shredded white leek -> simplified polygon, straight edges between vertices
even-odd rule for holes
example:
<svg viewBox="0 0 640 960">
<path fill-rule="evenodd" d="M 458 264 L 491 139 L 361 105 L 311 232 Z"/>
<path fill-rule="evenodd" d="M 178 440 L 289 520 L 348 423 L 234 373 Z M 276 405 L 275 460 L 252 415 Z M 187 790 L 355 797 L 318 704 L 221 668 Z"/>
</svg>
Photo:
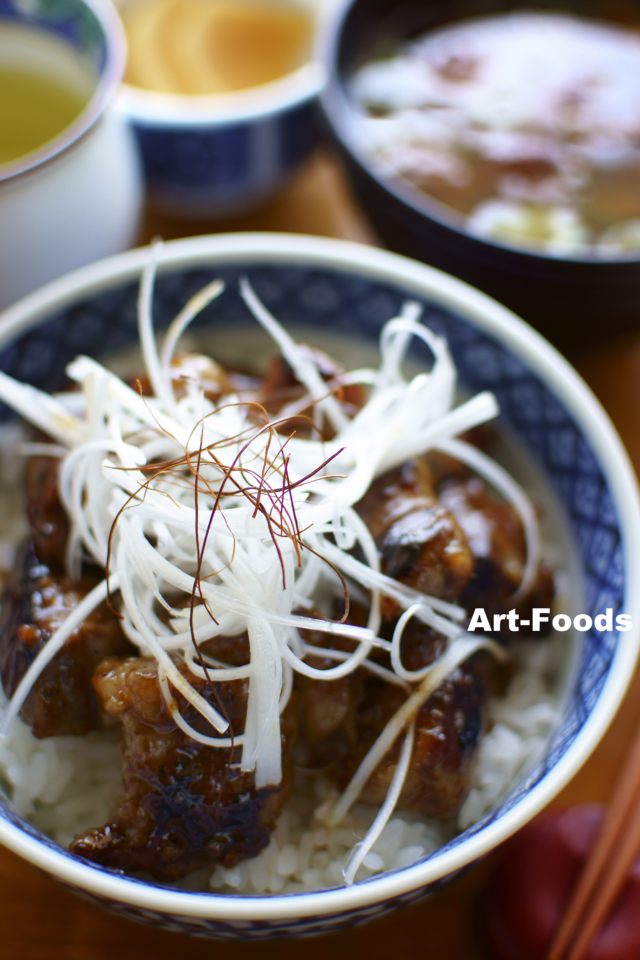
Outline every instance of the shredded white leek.
<svg viewBox="0 0 640 960">
<path fill-rule="evenodd" d="M 343 868 L 343 876 L 346 884 L 350 885 L 354 880 L 359 868 L 381 834 L 395 808 L 403 788 L 409 768 L 413 747 L 414 740 L 415 724 L 410 724 L 403 743 L 398 761 L 384 801 L 374 821 L 363 840 L 355 844 Z"/>
</svg>

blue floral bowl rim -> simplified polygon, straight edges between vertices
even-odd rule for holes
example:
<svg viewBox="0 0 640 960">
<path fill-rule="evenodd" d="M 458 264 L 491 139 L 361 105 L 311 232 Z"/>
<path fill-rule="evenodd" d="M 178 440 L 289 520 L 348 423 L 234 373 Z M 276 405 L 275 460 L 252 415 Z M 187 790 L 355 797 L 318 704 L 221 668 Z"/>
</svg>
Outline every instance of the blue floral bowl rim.
<svg viewBox="0 0 640 960">
<path fill-rule="evenodd" d="M 620 522 L 626 578 L 624 612 L 630 614 L 635 628 L 618 644 L 609 674 L 592 712 L 571 746 L 546 776 L 502 816 L 454 848 L 405 869 L 344 888 L 292 895 L 244 896 L 197 893 L 156 886 L 104 871 L 47 845 L 0 817 L 0 842 L 20 856 L 63 882 L 102 898 L 168 914 L 244 922 L 326 916 L 378 904 L 423 887 L 460 870 L 495 848 L 541 811 L 573 777 L 597 745 L 619 707 L 634 671 L 640 646 L 640 591 L 630 594 L 629 584 L 640 582 L 640 500 L 634 472 L 618 434 L 598 400 L 570 364 L 535 330 L 493 299 L 445 273 L 396 254 L 346 241 L 289 234 L 246 233 L 199 237 L 168 242 L 160 252 L 160 271 L 236 265 L 245 262 L 330 270 L 396 286 L 445 307 L 497 339 L 547 385 L 584 434 L 601 468 Z M 150 248 L 141 248 L 98 261 L 48 284 L 0 314 L 0 349 L 67 306 L 135 280 L 150 257 Z"/>
<path fill-rule="evenodd" d="M 10 163 L 0 165 L 0 190 L 4 183 L 11 183 L 26 174 L 37 171 L 83 139 L 102 116 L 105 110 L 116 96 L 124 73 L 127 55 L 127 44 L 123 26 L 117 12 L 109 0 L 76 0 L 91 11 L 99 24 L 103 33 L 106 50 L 106 59 L 92 96 L 77 118 L 58 135 L 41 147 Z M 37 16 L 31 13 L 35 21 L 33 25 L 38 29 Z"/>
</svg>

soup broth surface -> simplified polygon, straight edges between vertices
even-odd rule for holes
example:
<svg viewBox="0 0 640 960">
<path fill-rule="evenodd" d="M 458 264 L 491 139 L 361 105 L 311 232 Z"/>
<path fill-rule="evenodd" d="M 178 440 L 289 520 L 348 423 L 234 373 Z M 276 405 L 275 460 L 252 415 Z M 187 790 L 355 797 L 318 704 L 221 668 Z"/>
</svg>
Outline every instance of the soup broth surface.
<svg viewBox="0 0 640 960">
<path fill-rule="evenodd" d="M 361 112 L 357 125 L 360 142 L 385 174 L 402 178 L 462 216 L 469 232 L 559 255 L 591 253 L 609 257 L 640 250 L 640 34 L 607 24 L 554 13 L 519 12 L 461 22 L 409 42 L 392 58 L 370 62 L 354 75 L 351 90 Z"/>
<path fill-rule="evenodd" d="M 124 8 L 122 13 L 129 42 L 129 64 L 126 81 L 135 86 L 167 93 L 200 95 L 228 93 L 261 85 L 278 79 L 302 66 L 309 59 L 313 24 L 311 16 L 306 10 L 284 3 L 266 3 L 259 0 L 140 0 Z"/>
</svg>

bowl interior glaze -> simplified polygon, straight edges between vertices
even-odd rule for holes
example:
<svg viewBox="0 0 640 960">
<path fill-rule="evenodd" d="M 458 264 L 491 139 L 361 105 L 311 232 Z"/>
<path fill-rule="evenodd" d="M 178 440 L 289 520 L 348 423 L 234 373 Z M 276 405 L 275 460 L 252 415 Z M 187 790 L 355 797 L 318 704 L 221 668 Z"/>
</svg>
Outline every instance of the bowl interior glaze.
<svg viewBox="0 0 640 960">
<path fill-rule="evenodd" d="M 241 235 L 174 242 L 165 246 L 153 304 L 156 325 L 163 329 L 190 297 L 213 277 L 223 277 L 228 289 L 196 322 L 195 329 L 215 330 L 253 322 L 236 293 L 238 276 L 247 275 L 265 304 L 285 325 L 306 326 L 372 340 L 408 297 L 424 304 L 424 322 L 447 337 L 464 387 L 473 392 L 489 389 L 497 395 L 505 422 L 538 465 L 560 504 L 580 561 L 585 613 L 594 616 L 609 607 L 640 620 L 640 609 L 626 587 L 640 575 L 640 516 L 634 479 L 622 447 L 601 408 L 571 368 L 534 332 L 493 301 L 439 272 L 389 254 L 342 242 L 287 236 Z M 348 889 L 264 897 L 207 895 L 148 884 L 106 868 L 84 864 L 38 832 L 5 802 L 0 811 L 0 840 L 67 885 L 128 916 L 173 930 L 227 938 L 264 937 L 325 932 L 351 925 L 413 901 L 439 887 L 526 822 L 559 791 L 592 750 L 615 711 L 633 670 L 638 646 L 637 632 L 623 634 L 591 632 L 580 634 L 580 648 L 562 718 L 540 763 L 481 820 L 418 864 L 365 880 Z M 137 340 L 136 306 L 138 273 L 148 253 L 136 250 L 77 272 L 22 301 L 0 319 L 0 370 L 48 391 L 61 385 L 66 364 L 80 352 L 100 359 L 130 346 Z"/>
</svg>

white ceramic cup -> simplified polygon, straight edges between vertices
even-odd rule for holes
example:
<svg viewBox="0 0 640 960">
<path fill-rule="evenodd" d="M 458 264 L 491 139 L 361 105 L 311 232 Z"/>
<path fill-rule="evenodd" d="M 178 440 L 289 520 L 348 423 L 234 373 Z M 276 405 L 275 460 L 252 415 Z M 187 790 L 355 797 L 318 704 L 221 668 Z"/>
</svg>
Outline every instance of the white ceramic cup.
<svg viewBox="0 0 640 960">
<path fill-rule="evenodd" d="M 117 15 L 107 0 L 60 0 L 54 7 L 43 3 L 19 4 L 16 0 L 0 10 L 0 60 L 4 66 L 13 66 L 65 84 L 87 98 L 87 104 L 73 123 L 40 148 L 0 167 L 0 309 L 50 280 L 94 260 L 129 248 L 137 238 L 143 193 L 140 165 L 135 141 L 124 117 L 111 105 L 124 71 L 127 44 Z"/>
</svg>

